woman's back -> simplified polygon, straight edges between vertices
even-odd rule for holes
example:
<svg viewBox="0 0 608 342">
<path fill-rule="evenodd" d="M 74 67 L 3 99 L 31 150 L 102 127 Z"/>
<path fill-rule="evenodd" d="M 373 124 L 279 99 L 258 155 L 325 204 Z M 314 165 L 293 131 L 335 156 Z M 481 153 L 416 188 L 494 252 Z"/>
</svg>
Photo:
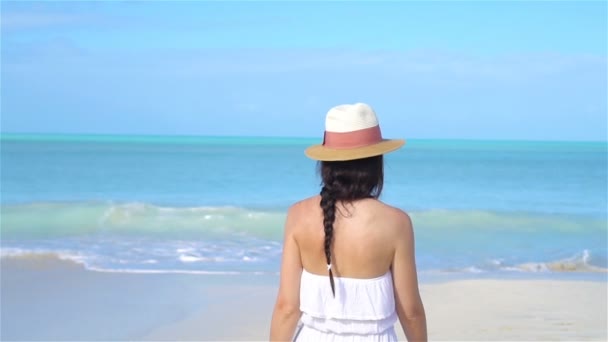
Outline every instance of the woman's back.
<svg viewBox="0 0 608 342">
<path fill-rule="evenodd" d="M 336 218 L 333 226 L 332 261 L 332 269 L 335 277 L 356 278 L 373 278 L 381 276 L 389 271 L 394 257 L 396 236 L 403 227 L 406 216 L 403 212 L 374 199 L 363 199 L 349 203 L 336 203 Z M 327 270 L 324 246 L 323 213 L 319 205 L 320 196 L 316 196 L 297 203 L 291 212 L 295 217 L 295 239 L 299 246 L 303 268 L 310 273 L 327 276 Z"/>
<path fill-rule="evenodd" d="M 392 274 L 390 270 L 394 255 L 395 233 L 399 226 L 399 211 L 374 199 L 361 199 L 348 204 L 336 203 L 336 216 L 333 226 L 332 264 L 335 286 L 334 292 L 329 285 L 324 247 L 323 213 L 319 206 L 320 196 L 316 196 L 298 203 L 290 210 L 295 228 L 294 239 L 299 246 L 303 269 L 300 286 L 300 308 L 302 312 L 301 322 L 304 326 L 297 340 L 312 341 L 336 340 L 336 336 L 356 337 L 368 341 L 395 341 L 396 337 L 393 327 L 397 319 Z"/>
</svg>

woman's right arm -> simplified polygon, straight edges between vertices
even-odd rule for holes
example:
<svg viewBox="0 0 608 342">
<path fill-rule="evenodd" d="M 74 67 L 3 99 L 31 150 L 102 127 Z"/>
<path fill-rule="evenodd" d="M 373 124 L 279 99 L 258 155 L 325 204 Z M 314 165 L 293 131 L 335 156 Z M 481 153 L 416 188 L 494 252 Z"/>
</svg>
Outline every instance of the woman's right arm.
<svg viewBox="0 0 608 342">
<path fill-rule="evenodd" d="M 396 310 L 401 324 L 408 341 L 427 341 L 427 336 L 426 317 L 424 307 L 419 292 L 415 259 L 414 237 L 412 224 L 408 215 L 404 212 L 400 211 L 398 220 L 400 226 L 397 233 L 395 251 L 392 267 Z"/>
</svg>

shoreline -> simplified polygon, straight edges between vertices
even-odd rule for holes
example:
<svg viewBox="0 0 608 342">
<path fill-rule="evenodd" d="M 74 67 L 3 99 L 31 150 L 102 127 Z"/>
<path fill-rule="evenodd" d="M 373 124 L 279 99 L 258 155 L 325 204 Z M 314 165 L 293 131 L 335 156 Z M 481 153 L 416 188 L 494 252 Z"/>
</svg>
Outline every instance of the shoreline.
<svg viewBox="0 0 608 342">
<path fill-rule="evenodd" d="M 48 258 L 2 258 L 0 263 L 2 304 L 1 340 L 88 340 L 92 339 L 117 340 L 267 340 L 270 320 L 278 283 L 278 276 L 245 275 L 145 274 L 98 272 L 86 270 L 83 265 L 70 261 Z M 463 279 L 441 282 L 421 282 L 420 289 L 427 315 L 430 340 L 607 340 L 607 295 L 608 283 L 600 281 L 570 280 L 490 279 Z M 395 327 L 400 338 L 405 339 L 398 323 Z"/>
<path fill-rule="evenodd" d="M 485 280 L 508 281 L 578 281 L 608 283 L 608 269 L 590 266 L 582 270 L 572 267 L 559 268 L 557 271 L 552 269 L 533 271 L 505 271 L 497 270 L 473 272 L 418 269 L 418 280 L 420 284 L 439 284 L 457 281 Z M 12 263 L 35 264 L 51 266 L 60 266 L 60 268 L 71 266 L 88 272 L 112 274 L 169 275 L 188 276 L 186 275 L 220 277 L 257 277 L 261 279 L 269 277 L 276 277 L 277 281 L 280 274 L 276 271 L 236 271 L 177 269 L 116 269 L 91 267 L 84 261 L 73 255 L 64 255 L 60 253 L 49 251 L 31 251 L 8 253 L 2 252 L 0 260 Z"/>
</svg>

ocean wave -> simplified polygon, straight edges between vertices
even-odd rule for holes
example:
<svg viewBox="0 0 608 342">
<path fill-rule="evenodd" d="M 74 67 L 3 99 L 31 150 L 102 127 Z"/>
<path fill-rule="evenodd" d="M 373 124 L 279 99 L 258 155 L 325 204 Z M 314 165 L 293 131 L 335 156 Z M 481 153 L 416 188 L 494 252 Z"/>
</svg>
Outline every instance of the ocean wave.
<svg viewBox="0 0 608 342">
<path fill-rule="evenodd" d="M 280 211 L 268 211 L 226 206 L 218 207 L 166 207 L 137 202 L 121 203 L 77 202 L 73 203 L 55 202 L 36 203 L 1 206 L 2 224 L 2 233 L 4 238 L 18 237 L 45 238 L 99 234 L 145 235 L 160 236 L 189 237 L 233 235 L 249 235 L 264 238 L 280 239 L 285 218 L 285 213 Z"/>
<path fill-rule="evenodd" d="M 414 211 L 409 213 L 415 225 L 424 227 L 426 231 L 434 233 L 438 231 L 447 231 L 457 233 L 472 231 L 494 232 L 499 231 L 526 232 L 538 232 L 547 231 L 559 233 L 571 233 L 591 231 L 608 232 L 608 222 L 605 218 L 579 217 L 571 215 L 527 213 L 519 212 L 498 212 L 478 210 L 455 210 L 433 209 L 432 210 Z"/>
<path fill-rule="evenodd" d="M 114 234 L 136 236 L 157 236 L 181 238 L 214 237 L 240 235 L 277 240 L 281 239 L 286 212 L 281 210 L 265 210 L 226 206 L 169 207 L 137 202 L 121 203 L 105 202 L 42 202 L 38 203 L 4 205 L 0 206 L 2 238 L 50 238 L 72 236 Z M 435 239 L 450 239 L 454 236 L 475 232 L 537 232 L 572 233 L 593 231 L 606 235 L 608 228 L 606 219 L 557 215 L 548 215 L 517 213 L 503 213 L 471 210 L 467 211 L 445 210 L 431 210 L 410 212 L 418 235 Z"/>
<path fill-rule="evenodd" d="M 1 243 L 2 257 L 18 257 L 31 254 L 55 253 L 61 258 L 79 263 L 92 270 L 130 270 L 140 272 L 273 272 L 279 268 L 282 249 L 281 241 L 285 216 L 285 211 L 220 206 L 182 207 L 169 207 L 137 202 L 122 203 L 104 202 L 45 202 L 1 206 Z M 608 261 L 606 254 L 607 223 L 605 219 L 559 215 L 549 215 L 479 211 L 426 210 L 410 212 L 415 228 L 418 266 L 420 270 L 465 274 L 482 274 L 490 272 L 551 273 L 580 272 L 606 272 Z"/>
</svg>

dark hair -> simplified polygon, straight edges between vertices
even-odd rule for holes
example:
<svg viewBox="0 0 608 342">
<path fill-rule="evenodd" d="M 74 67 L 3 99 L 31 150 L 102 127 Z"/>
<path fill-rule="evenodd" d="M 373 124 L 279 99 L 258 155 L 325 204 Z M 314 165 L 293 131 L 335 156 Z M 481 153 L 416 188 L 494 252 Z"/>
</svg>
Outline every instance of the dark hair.
<svg viewBox="0 0 608 342">
<path fill-rule="evenodd" d="M 347 161 L 323 161 L 319 163 L 319 170 L 322 180 L 322 189 L 320 193 L 321 197 L 320 205 L 323 211 L 324 218 L 323 221 L 325 236 L 324 243 L 324 248 L 327 264 L 331 266 L 331 247 L 333 235 L 333 225 L 335 220 L 336 204 L 339 201 L 348 203 L 359 199 L 370 198 L 379 198 L 383 187 L 383 155 L 372 157 Z M 328 267 L 331 289 L 335 297 L 335 288 L 332 270 Z"/>
</svg>

